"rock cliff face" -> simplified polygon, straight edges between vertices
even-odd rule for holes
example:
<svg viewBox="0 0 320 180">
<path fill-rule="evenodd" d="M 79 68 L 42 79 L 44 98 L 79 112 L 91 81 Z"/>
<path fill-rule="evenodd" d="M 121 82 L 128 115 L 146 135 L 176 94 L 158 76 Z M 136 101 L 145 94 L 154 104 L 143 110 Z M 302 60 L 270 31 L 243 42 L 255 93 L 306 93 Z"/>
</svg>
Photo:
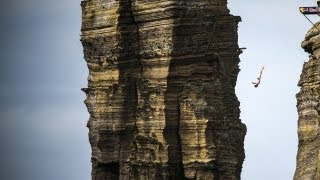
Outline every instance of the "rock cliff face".
<svg viewBox="0 0 320 180">
<path fill-rule="evenodd" d="M 294 178 L 296 180 L 320 180 L 320 124 L 319 126 L 320 118 L 320 33 L 317 28 L 313 27 L 307 34 L 304 41 L 302 42 L 302 46 L 306 52 L 310 53 L 310 57 L 309 61 L 304 64 L 303 69 L 300 80 L 298 85 L 301 86 L 301 90 L 297 95 L 297 105 L 299 116 L 298 125 L 299 147 L 297 158 L 297 166 Z M 315 25 L 320 29 L 320 22 Z"/>
<path fill-rule="evenodd" d="M 246 128 L 239 118 L 239 103 L 235 94 L 235 87 L 239 70 L 239 55 L 241 51 L 238 46 L 237 28 L 240 17 L 230 15 L 227 6 L 227 0 L 90 0 L 82 1 L 83 18 L 81 39 L 84 49 L 84 56 L 89 68 L 88 88 L 83 89 L 87 95 L 85 102 L 91 115 L 88 123 L 89 133 L 89 138 L 92 148 L 92 179 L 96 180 L 115 179 L 135 179 L 139 180 L 174 179 L 210 179 L 233 180 L 240 179 L 240 174 L 244 157 L 243 145 Z"/>
</svg>

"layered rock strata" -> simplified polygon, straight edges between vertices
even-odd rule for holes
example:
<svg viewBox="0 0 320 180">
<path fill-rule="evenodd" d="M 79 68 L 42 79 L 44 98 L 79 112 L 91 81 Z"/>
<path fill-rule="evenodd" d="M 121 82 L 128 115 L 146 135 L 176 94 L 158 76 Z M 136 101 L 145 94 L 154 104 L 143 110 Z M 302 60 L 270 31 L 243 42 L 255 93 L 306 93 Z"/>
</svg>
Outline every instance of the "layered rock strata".
<svg viewBox="0 0 320 180">
<path fill-rule="evenodd" d="M 297 157 L 297 166 L 294 178 L 294 180 L 320 180 L 320 124 L 319 126 L 320 118 L 320 31 L 316 28 L 320 28 L 320 23 L 317 23 L 315 27 L 308 31 L 304 41 L 302 42 L 302 46 L 310 55 L 309 61 L 304 64 L 302 73 L 298 84 L 301 88 L 300 92 L 297 95 L 297 105 L 299 116 L 298 125 L 299 147 Z"/>
<path fill-rule="evenodd" d="M 238 46 L 237 28 L 240 17 L 230 15 L 226 0 L 125 0 L 87 0 L 82 2 L 82 32 L 81 39 L 84 49 L 84 57 L 89 67 L 88 88 L 82 89 L 87 93 L 86 104 L 91 117 L 88 123 L 90 141 L 92 149 L 92 180 L 119 179 L 155 180 L 160 179 L 214 179 L 233 180 L 240 179 L 240 174 L 244 157 L 243 145 L 246 128 L 239 118 L 239 104 L 235 92 L 235 87 L 239 70 L 239 55 L 241 51 Z"/>
</svg>

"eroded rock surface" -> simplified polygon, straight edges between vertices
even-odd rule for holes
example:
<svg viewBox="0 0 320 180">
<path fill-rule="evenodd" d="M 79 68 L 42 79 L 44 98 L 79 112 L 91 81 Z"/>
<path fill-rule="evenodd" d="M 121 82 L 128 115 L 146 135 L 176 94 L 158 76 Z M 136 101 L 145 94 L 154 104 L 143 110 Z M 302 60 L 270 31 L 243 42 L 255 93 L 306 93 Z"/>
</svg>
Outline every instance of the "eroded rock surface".
<svg viewBox="0 0 320 180">
<path fill-rule="evenodd" d="M 319 30 L 314 26 L 307 34 L 304 41 L 302 42 L 302 46 L 306 52 L 310 53 L 310 57 L 309 61 L 304 64 L 302 73 L 300 78 L 299 85 L 301 88 L 300 92 L 297 95 L 297 105 L 299 116 L 298 125 L 299 147 L 297 158 L 297 166 L 294 178 L 296 180 L 320 180 L 320 128 L 319 124 L 320 118 L 320 34 Z M 317 26 L 320 30 L 320 23 L 316 23 Z"/>
<path fill-rule="evenodd" d="M 240 17 L 230 15 L 226 0 L 123 0 L 87 0 L 82 2 L 83 18 L 81 39 L 84 49 L 84 56 L 89 68 L 88 88 L 82 89 L 88 94 L 85 102 L 91 115 L 88 125 L 90 131 L 89 138 L 92 148 L 92 180 L 119 179 L 147 180 L 166 179 L 210 179 L 233 180 L 240 179 L 240 174 L 244 157 L 243 145 L 246 128 L 239 118 L 239 103 L 235 94 L 235 87 L 239 70 L 239 55 L 241 51 L 238 46 L 237 28 Z"/>
</svg>

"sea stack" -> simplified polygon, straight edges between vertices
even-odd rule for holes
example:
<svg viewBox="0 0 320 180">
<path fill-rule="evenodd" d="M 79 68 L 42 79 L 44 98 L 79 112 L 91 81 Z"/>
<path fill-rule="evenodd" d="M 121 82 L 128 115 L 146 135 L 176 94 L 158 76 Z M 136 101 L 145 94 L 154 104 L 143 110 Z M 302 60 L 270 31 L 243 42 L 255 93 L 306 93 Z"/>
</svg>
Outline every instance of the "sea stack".
<svg viewBox="0 0 320 180">
<path fill-rule="evenodd" d="M 235 87 L 239 70 L 239 56 L 242 52 L 238 45 L 238 24 L 241 20 L 240 17 L 231 15 L 227 7 L 227 0 L 93 0 L 86 0 L 81 3 L 82 9 L 82 29 L 81 40 L 84 50 L 84 57 L 89 68 L 88 87 L 83 89 L 87 96 L 85 102 L 91 117 L 88 122 L 89 134 L 89 139 L 92 149 L 92 180 L 111 180 L 115 179 L 128 180 L 178 180 L 182 179 L 207 180 L 240 180 L 240 174 L 245 156 L 243 143 L 246 132 L 246 127 L 240 120 L 240 104 L 235 93 Z"/>
<path fill-rule="evenodd" d="M 297 165 L 294 180 L 320 180 L 320 128 L 319 124 L 320 118 L 320 30 L 320 23 L 317 23 L 314 27 L 309 30 L 305 38 L 305 39 L 302 43 L 302 47 L 306 52 L 310 54 L 309 59 L 304 65 L 300 80 L 298 85 L 302 88 L 297 95 L 297 105 L 299 117 L 298 124 L 299 147 L 297 157 Z"/>
</svg>

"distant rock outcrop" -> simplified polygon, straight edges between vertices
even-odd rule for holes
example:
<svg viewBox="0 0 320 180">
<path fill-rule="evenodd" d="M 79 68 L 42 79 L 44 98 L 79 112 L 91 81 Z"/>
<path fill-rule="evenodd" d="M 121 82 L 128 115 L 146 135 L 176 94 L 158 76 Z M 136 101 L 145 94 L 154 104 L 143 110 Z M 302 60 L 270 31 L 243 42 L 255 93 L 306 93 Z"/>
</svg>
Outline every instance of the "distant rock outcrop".
<svg viewBox="0 0 320 180">
<path fill-rule="evenodd" d="M 298 126 L 299 144 L 299 148 L 297 156 L 297 166 L 294 178 L 294 180 L 320 180 L 320 124 L 319 126 L 320 118 L 320 34 L 319 30 L 314 26 L 307 34 L 304 41 L 302 42 L 302 46 L 306 52 L 310 53 L 310 57 L 309 61 L 304 64 L 303 69 L 300 80 L 298 85 L 302 88 L 297 95 L 297 106 L 299 115 Z M 320 29 L 320 22 L 315 25 Z"/>
<path fill-rule="evenodd" d="M 146 180 L 169 179 L 175 180 L 184 179 L 192 179 L 239 180 L 243 162 L 245 155 L 243 146 L 246 128 L 239 118 L 240 113 L 239 104 L 235 92 L 235 87 L 239 70 L 239 55 L 241 51 L 238 46 L 237 27 L 240 17 L 230 15 L 227 6 L 227 0 L 87 0 L 82 2 L 83 18 L 81 39 L 84 49 L 84 56 L 89 68 L 88 88 L 82 89 L 88 94 L 85 102 L 91 115 L 88 123 L 89 133 L 89 138 L 92 148 L 92 180 L 119 179 Z"/>
</svg>

